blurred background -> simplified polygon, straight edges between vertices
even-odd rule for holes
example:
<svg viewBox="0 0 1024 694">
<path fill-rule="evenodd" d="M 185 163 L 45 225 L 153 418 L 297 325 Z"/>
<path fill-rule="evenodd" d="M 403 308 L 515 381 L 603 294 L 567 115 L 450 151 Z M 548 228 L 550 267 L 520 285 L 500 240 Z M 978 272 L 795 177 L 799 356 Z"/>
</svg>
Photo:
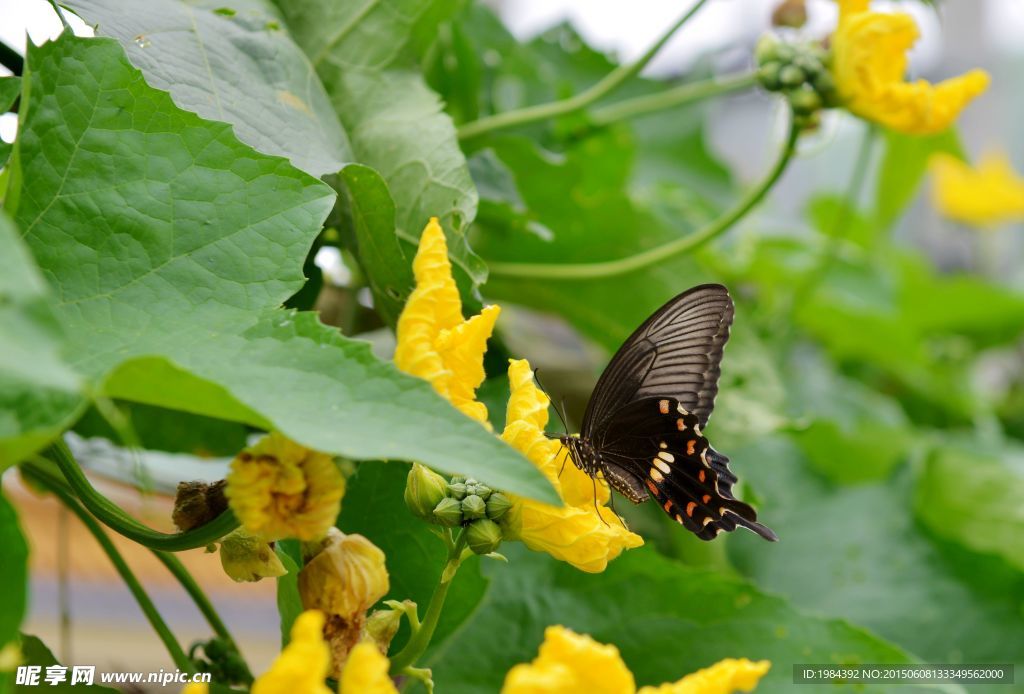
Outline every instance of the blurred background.
<svg viewBox="0 0 1024 694">
<path fill-rule="evenodd" d="M 745 536 L 706 547 L 666 527 L 645 509 L 631 512 L 630 521 L 669 553 L 688 561 L 737 570 L 810 611 L 849 618 L 933 662 L 972 662 L 1011 657 L 1023 640 L 1022 536 L 998 536 L 1006 550 L 986 546 L 985 534 L 1006 514 L 1021 514 L 1019 498 L 993 495 L 1011 508 L 982 508 L 983 494 L 958 510 L 944 472 L 985 455 L 1024 477 L 1024 365 L 1019 291 L 1024 293 L 1024 237 L 1018 223 L 982 232 L 941 219 L 930 200 L 928 178 L 910 188 L 890 219 L 882 220 L 887 186 L 903 186 L 900 144 L 878 138 L 860 191 L 847 200 L 851 173 L 864 137 L 864 123 L 836 110 L 800 143 L 799 156 L 763 205 L 720 244 L 679 268 L 678 290 L 704 280 L 726 281 L 741 300 L 734 341 L 725 355 L 723 389 L 710 434 L 746 482 L 739 496 L 766 503 L 762 515 L 784 540 L 776 550 Z M 691 229 L 723 207 L 770 166 L 785 132 L 781 107 L 764 92 L 750 91 L 695 107 L 634 121 L 625 135 L 630 203 L 644 210 L 621 217 L 630 224 L 652 219 L 670 230 Z M 61 661 L 143 671 L 170 666 L 159 643 L 108 562 L 86 533 L 51 501 L 34 498 L 9 474 L 3 482 L 12 492 L 33 545 L 31 611 L 25 630 L 57 646 Z M 1018 78 L 1024 57 L 1024 4 L 1017 0 L 947 0 L 936 7 L 914 2 L 871 4 L 912 13 L 922 33 L 910 59 L 912 76 L 938 80 L 980 66 L 993 74 L 993 85 L 959 119 L 959 137 L 970 160 L 996 150 L 1024 169 L 1024 103 Z M 636 316 L 603 314 L 597 289 L 590 307 L 528 293 L 519 308 L 499 279 L 483 288 L 484 298 L 502 300 L 502 339 L 509 353 L 532 359 L 576 422 L 599 370 L 629 324 L 640 323 L 654 298 L 640 296 Z M 583 44 L 617 62 L 635 59 L 689 3 L 648 0 L 508 0 L 487 2 L 514 37 L 553 54 L 590 54 Z M 776 0 L 713 0 L 653 61 L 643 75 L 654 82 L 749 70 L 753 45 L 769 27 Z M 257 673 L 277 651 L 278 627 L 272 582 L 238 586 L 224 576 L 216 556 L 194 551 L 185 561 L 208 589 Z M 153 460 L 143 468 L 174 470 L 166 479 L 147 477 L 148 494 L 140 495 L 117 482 L 137 478 L 136 461 L 76 438 L 79 459 L 92 464 L 105 493 L 157 528 L 169 519 L 168 493 L 196 458 Z M 328 319 L 390 351 L 389 336 L 373 318 L 368 291 L 358 286 L 339 249 L 325 245 L 316 257 L 326 279 L 317 305 Z M 586 85 L 606 66 L 596 57 L 570 77 L 556 73 L 557 57 L 493 87 L 496 99 L 515 107 Z M 185 643 L 205 633 L 201 619 L 159 564 L 133 544 L 119 544 Z M 0 0 L 0 41 L 23 52 L 26 33 L 37 42 L 56 35 L 61 26 L 43 0 Z M 516 238 L 504 221 L 481 214 L 473 247 L 486 259 L 516 260 Z M 802 289 L 838 215 L 864 243 L 842 244 L 811 291 Z M 832 0 L 808 0 L 809 22 L 794 34 L 821 38 L 835 25 L 837 10 Z M 533 206 L 539 194 L 519 190 L 532 212 L 528 224 L 538 238 L 563 231 L 556 214 Z M 232 441 L 188 474 L 217 480 L 230 456 Z M 584 149 L 584 160 L 598 167 L 617 161 L 615 140 Z M 547 131 L 535 139 L 570 159 L 578 143 Z M 492 410 L 501 412 L 504 383 L 484 386 Z M 958 289 L 941 278 L 963 272 L 984 285 Z M 0 115 L 0 139 L 13 140 L 17 115 Z M 928 507 L 936 498 L 961 515 L 931 516 Z M 999 490 L 1000 467 L 976 472 Z M 528 157 L 518 163 L 517 182 L 530 167 Z M 455 107 L 459 96 L 433 84 Z"/>
</svg>

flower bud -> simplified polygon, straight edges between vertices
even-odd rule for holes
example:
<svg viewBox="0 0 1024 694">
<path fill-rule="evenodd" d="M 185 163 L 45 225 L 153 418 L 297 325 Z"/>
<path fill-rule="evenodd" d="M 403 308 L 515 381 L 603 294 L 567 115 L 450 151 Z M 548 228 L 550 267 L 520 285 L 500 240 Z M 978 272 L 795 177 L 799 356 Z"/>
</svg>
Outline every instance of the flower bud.
<svg viewBox="0 0 1024 694">
<path fill-rule="evenodd" d="M 805 0 L 783 0 L 774 10 L 772 14 L 772 25 L 778 27 L 799 28 L 803 27 L 807 20 L 808 15 Z"/>
<path fill-rule="evenodd" d="M 838 104 L 839 98 L 837 87 L 834 78 L 828 70 L 823 70 L 813 77 L 812 86 L 822 99 L 826 106 L 834 106 Z"/>
<path fill-rule="evenodd" d="M 475 494 L 485 501 L 489 498 L 492 493 L 492 489 L 482 483 L 477 483 Z"/>
<path fill-rule="evenodd" d="M 391 609 L 380 609 L 369 615 L 363 628 L 363 637 L 372 641 L 381 651 L 386 653 L 393 638 L 399 628 L 404 611 Z"/>
<path fill-rule="evenodd" d="M 236 582 L 255 582 L 265 577 L 276 577 L 284 575 L 288 572 L 270 545 L 263 539 L 248 533 L 241 527 L 221 538 L 219 555 L 224 572 Z"/>
<path fill-rule="evenodd" d="M 484 555 L 496 551 L 502 540 L 501 528 L 494 522 L 486 518 L 482 518 L 471 523 L 466 530 L 467 536 L 467 544 L 474 553 Z"/>
<path fill-rule="evenodd" d="M 463 482 L 456 483 L 449 483 L 447 489 L 449 496 L 455 499 L 460 500 L 466 496 L 467 492 L 467 485 Z"/>
<path fill-rule="evenodd" d="M 779 81 L 783 86 L 793 88 L 800 86 L 805 80 L 806 76 L 803 70 L 795 65 L 790 64 L 782 68 L 779 73 Z"/>
<path fill-rule="evenodd" d="M 789 96 L 789 100 L 792 107 L 795 112 L 802 115 L 811 115 L 818 111 L 822 105 L 822 98 L 812 89 L 806 88 L 802 88 L 792 92 Z"/>
<path fill-rule="evenodd" d="M 441 525 L 448 527 L 454 527 L 460 525 L 463 519 L 462 505 L 460 501 L 454 498 L 446 497 L 441 500 L 433 510 L 433 515 Z"/>
<path fill-rule="evenodd" d="M 467 482 L 465 476 L 459 475 L 453 475 L 450 479 L 450 484 L 461 483 Z"/>
<path fill-rule="evenodd" d="M 758 65 L 762 65 L 766 63 L 779 61 L 778 47 L 782 45 L 775 36 L 766 33 L 760 37 L 756 44 L 754 52 L 755 59 Z"/>
<path fill-rule="evenodd" d="M 497 520 L 503 516 L 512 506 L 511 500 L 506 496 L 499 492 L 493 492 L 486 501 L 486 517 L 492 520 Z"/>
<path fill-rule="evenodd" d="M 770 91 L 775 91 L 781 88 L 781 84 L 779 76 L 782 68 L 781 64 L 775 61 L 771 61 L 764 64 L 759 67 L 757 73 L 757 78 L 762 87 Z"/>
<path fill-rule="evenodd" d="M 471 520 L 483 518 L 486 511 L 485 501 L 479 496 L 474 494 L 467 496 L 462 500 L 461 505 L 462 514 L 466 520 Z"/>
<path fill-rule="evenodd" d="M 433 510 L 445 496 L 447 491 L 447 483 L 444 478 L 426 467 L 418 463 L 414 463 L 408 475 L 404 495 L 405 503 L 414 514 L 420 518 L 433 522 L 437 522 L 433 515 Z"/>
<path fill-rule="evenodd" d="M 179 482 L 177 490 L 171 518 L 180 531 L 187 531 L 201 526 L 211 521 L 226 509 L 228 505 L 224 492 L 226 484 L 223 479 L 212 484 L 208 484 L 200 481 Z"/>
</svg>

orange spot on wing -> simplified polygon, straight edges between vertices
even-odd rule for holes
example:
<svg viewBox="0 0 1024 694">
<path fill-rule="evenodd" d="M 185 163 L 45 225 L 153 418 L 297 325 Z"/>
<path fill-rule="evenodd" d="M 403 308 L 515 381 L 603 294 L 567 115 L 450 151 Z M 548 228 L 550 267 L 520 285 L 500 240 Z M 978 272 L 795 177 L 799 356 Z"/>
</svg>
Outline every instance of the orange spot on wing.
<svg viewBox="0 0 1024 694">
<path fill-rule="evenodd" d="M 703 483 L 704 481 L 705 483 L 706 476 L 705 471 L 700 469 L 699 474 L 699 481 Z"/>
<path fill-rule="evenodd" d="M 663 506 L 664 510 L 668 513 L 671 510 L 673 503 L 671 500 L 667 500 Z"/>
<path fill-rule="evenodd" d="M 711 496 L 709 495 L 704 495 L 702 501 L 706 504 L 711 500 Z"/>
<path fill-rule="evenodd" d="M 657 497 L 659 495 L 659 491 L 655 483 L 649 479 L 645 481 L 648 488 L 651 492 L 653 494 Z"/>
<path fill-rule="evenodd" d="M 695 451 L 696 440 L 689 440 L 687 443 L 687 450 L 686 448 L 687 455 L 693 456 Z"/>
<path fill-rule="evenodd" d="M 659 409 L 661 414 L 668 414 L 669 410 L 669 401 L 664 399 L 659 401 Z"/>
<path fill-rule="evenodd" d="M 692 517 L 693 511 L 697 505 L 696 502 L 691 501 L 687 505 L 686 510 L 686 514 L 688 517 Z"/>
</svg>

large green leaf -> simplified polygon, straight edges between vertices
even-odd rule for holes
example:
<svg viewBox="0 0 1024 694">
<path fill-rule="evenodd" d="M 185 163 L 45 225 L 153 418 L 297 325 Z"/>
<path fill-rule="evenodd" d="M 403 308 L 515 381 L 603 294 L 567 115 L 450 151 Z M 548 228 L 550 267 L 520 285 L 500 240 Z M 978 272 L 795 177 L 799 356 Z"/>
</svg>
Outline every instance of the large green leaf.
<svg viewBox="0 0 1024 694">
<path fill-rule="evenodd" d="M 792 666 L 797 663 L 855 664 L 877 662 L 911 662 L 909 654 L 844 621 L 804 615 L 779 598 L 767 595 L 746 581 L 709 570 L 690 568 L 664 558 L 647 548 L 633 550 L 612 562 L 603 574 L 590 575 L 512 543 L 501 550 L 509 556 L 510 564 L 485 564 L 484 572 L 491 580 L 485 597 L 471 619 L 445 644 L 433 649 L 428 659 L 439 690 L 456 694 L 498 690 L 507 671 L 515 664 L 534 660 L 546 626 L 559 624 L 617 646 L 640 686 L 670 682 L 725 657 L 742 657 L 772 660 L 772 669 L 756 690 L 760 693 L 792 691 Z M 884 691 L 883 687 L 856 686 L 850 691 Z"/>
<path fill-rule="evenodd" d="M 460 285 L 481 283 L 487 269 L 465 244 L 464 228 L 476 216 L 477 196 L 449 116 L 442 111 L 440 98 L 428 88 L 413 62 L 414 49 L 429 40 L 439 20 L 455 6 L 451 0 L 367 0 L 339 3 L 328 0 L 292 0 L 278 2 L 292 34 L 310 57 L 351 140 L 356 161 L 372 167 L 386 180 L 396 207 L 395 231 L 411 250 L 430 217 L 439 217 L 446 232 L 453 261 L 460 273 Z"/>
<path fill-rule="evenodd" d="M 0 590 L 5 598 L 0 606 L 0 649 L 16 640 L 26 610 L 28 582 L 28 547 L 20 526 L 16 511 L 0 491 L 0 546 L 3 552 L 3 570 L 0 574 Z"/>
<path fill-rule="evenodd" d="M 276 308 L 302 284 L 302 262 L 334 200 L 333 191 L 282 159 L 259 154 L 236 140 L 226 125 L 207 122 L 174 106 L 169 96 L 148 86 L 113 40 L 65 37 L 29 50 L 27 74 L 31 93 L 16 152 L 24 185 L 16 211 L 35 256 L 56 289 L 76 366 L 109 396 L 277 429 L 308 446 L 357 458 L 404 458 L 493 480 L 494 484 L 532 496 L 552 498 L 553 490 L 532 465 L 498 439 L 439 398 L 427 384 L 372 356 L 367 343 L 350 340 L 319 323 L 316 316 Z"/>
<path fill-rule="evenodd" d="M 85 405 L 81 395 L 82 380 L 62 358 L 63 336 L 54 316 L 50 294 L 30 254 L 6 214 L 0 211 L 0 470 L 39 449 L 71 423 Z"/>
<path fill-rule="evenodd" d="M 1024 456 L 1018 451 L 1003 450 L 999 457 L 972 449 L 945 447 L 926 463 L 919 479 L 914 500 L 918 517 L 937 535 L 959 543 L 975 551 L 999 556 L 1024 572 L 1024 483 Z"/>
<path fill-rule="evenodd" d="M 934 541 L 922 533 L 914 518 L 912 480 L 908 470 L 885 482 L 837 487 L 809 472 L 798 447 L 783 439 L 774 438 L 729 451 L 734 471 L 753 482 L 762 499 L 758 518 L 776 531 L 781 541 L 770 546 L 748 535 L 730 538 L 729 550 L 739 567 L 762 587 L 788 597 L 795 605 L 819 613 L 853 620 L 933 663 L 1021 663 L 1020 643 L 1024 643 L 1024 616 L 1020 611 L 1024 577 L 1001 561 Z M 963 518 L 949 517 L 947 523 L 963 523 Z"/>
<path fill-rule="evenodd" d="M 142 70 L 150 85 L 169 91 L 176 104 L 205 118 L 231 123 L 239 139 L 262 152 L 287 157 L 298 168 L 317 176 L 338 171 L 352 156 L 348 141 L 321 83 L 304 54 L 281 28 L 276 16 L 254 2 L 199 3 L 185 0 L 149 0 L 143 12 L 130 0 L 72 0 L 64 4 L 96 26 L 98 33 L 119 39 L 132 63 Z"/>
</svg>

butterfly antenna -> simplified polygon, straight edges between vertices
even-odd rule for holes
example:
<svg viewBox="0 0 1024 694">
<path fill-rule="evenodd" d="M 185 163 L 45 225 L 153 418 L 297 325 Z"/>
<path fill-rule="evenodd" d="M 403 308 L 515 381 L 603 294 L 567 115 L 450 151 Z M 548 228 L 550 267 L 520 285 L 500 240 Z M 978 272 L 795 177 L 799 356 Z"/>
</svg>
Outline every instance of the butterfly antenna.
<svg viewBox="0 0 1024 694">
<path fill-rule="evenodd" d="M 556 415 L 559 419 L 566 433 L 569 433 L 569 431 L 566 419 L 564 415 L 564 399 L 561 401 L 562 409 L 561 413 L 558 408 L 555 408 Z M 549 393 L 542 383 L 539 376 L 539 367 L 534 369 L 534 377 L 540 389 L 548 396 L 550 402 L 550 395 Z"/>
</svg>

